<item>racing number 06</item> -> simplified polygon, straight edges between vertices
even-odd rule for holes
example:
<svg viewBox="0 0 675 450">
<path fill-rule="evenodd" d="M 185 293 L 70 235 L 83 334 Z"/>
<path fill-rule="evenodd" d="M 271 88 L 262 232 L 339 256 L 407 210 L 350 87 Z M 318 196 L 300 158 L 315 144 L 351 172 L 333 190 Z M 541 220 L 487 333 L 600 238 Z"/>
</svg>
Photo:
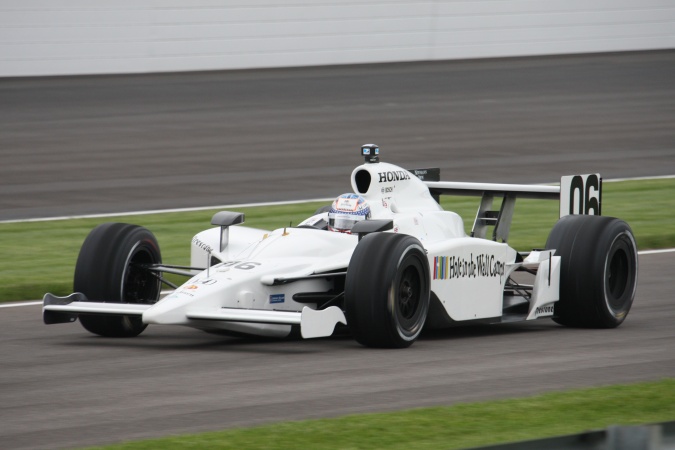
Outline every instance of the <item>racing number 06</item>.
<svg viewBox="0 0 675 450">
<path fill-rule="evenodd" d="M 584 215 L 601 215 L 601 195 L 602 181 L 599 174 L 566 176 L 561 178 L 560 207 L 560 217 L 573 214 Z"/>
</svg>

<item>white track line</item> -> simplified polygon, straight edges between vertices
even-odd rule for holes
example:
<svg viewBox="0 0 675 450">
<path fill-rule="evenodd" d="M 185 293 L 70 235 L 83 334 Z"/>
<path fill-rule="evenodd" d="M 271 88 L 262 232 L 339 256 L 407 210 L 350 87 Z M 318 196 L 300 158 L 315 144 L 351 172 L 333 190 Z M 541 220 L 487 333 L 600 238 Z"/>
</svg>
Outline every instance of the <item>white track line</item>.
<svg viewBox="0 0 675 450">
<path fill-rule="evenodd" d="M 112 213 L 84 215 L 65 216 L 42 218 L 24 219 L 6 220 L 0 221 L 0 224 L 11 223 L 19 223 L 56 221 L 80 219 L 106 218 L 110 217 L 127 216 L 132 216 L 167 213 L 190 212 L 218 209 L 233 209 L 249 207 L 259 207 L 309 203 L 318 202 L 332 202 L 335 198 L 323 198 L 321 199 L 314 199 L 285 201 L 223 205 L 170 209 Z"/>
<path fill-rule="evenodd" d="M 608 180 L 603 179 L 603 182 L 614 182 L 633 181 L 654 180 L 667 179 L 671 179 L 675 178 L 675 175 L 665 175 L 663 176 L 638 177 L 629 178 L 625 178 L 607 179 Z"/>
<path fill-rule="evenodd" d="M 112 213 L 85 215 L 61 216 L 56 217 L 25 219 L 1 220 L 0 224 L 11 223 L 22 223 L 37 222 L 56 221 L 78 219 L 84 219 L 103 218 L 123 216 L 133 216 L 151 214 L 186 212 L 191 212 L 218 209 L 234 209 L 248 207 L 258 207 L 321 202 L 326 202 L 333 201 L 334 197 L 328 198 L 286 201 L 223 205 L 170 209 Z M 675 175 L 665 175 L 663 176 L 641 177 L 629 178 L 603 179 L 603 182 L 639 181 L 646 180 L 673 179 Z"/>
<path fill-rule="evenodd" d="M 8 308 L 26 306 L 42 305 L 43 301 L 25 301 L 27 302 L 8 303 L 4 304 L 0 304 L 0 309 L 3 308 Z"/>
<path fill-rule="evenodd" d="M 638 254 L 641 255 L 647 255 L 664 253 L 675 252 L 675 251 L 674 247 L 670 249 L 659 249 L 649 250 L 639 251 Z"/>
<path fill-rule="evenodd" d="M 26 306 L 31 306 L 42 305 L 42 301 L 26 301 L 24 302 L 18 302 L 12 303 L 0 304 L 0 309 L 4 308 L 8 308 Z M 675 252 L 675 248 L 669 248 L 671 249 L 647 250 L 638 252 L 638 255 L 648 255 Z"/>
</svg>

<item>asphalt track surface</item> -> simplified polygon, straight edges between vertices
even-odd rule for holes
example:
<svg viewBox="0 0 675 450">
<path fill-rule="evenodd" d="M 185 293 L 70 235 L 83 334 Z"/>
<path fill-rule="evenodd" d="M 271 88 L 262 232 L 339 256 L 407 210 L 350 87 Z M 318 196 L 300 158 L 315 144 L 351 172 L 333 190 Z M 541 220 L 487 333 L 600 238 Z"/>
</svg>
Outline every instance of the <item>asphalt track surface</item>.
<svg viewBox="0 0 675 450">
<path fill-rule="evenodd" d="M 476 181 L 553 182 L 560 174 L 599 171 L 607 178 L 673 174 L 675 161 L 675 51 L 607 55 L 153 76 L 0 80 L 1 219 L 9 219 L 323 197 L 349 190 L 347 176 L 358 161 L 359 144 L 372 141 L 382 145 L 384 159 L 407 167 L 440 166 L 445 179 Z M 38 305 L 0 309 L 0 443 L 3 448 L 65 448 L 287 420 L 322 417 L 527 395 L 553 390 L 675 377 L 675 310 L 672 306 L 672 275 L 675 271 L 675 253 L 642 255 L 636 303 L 623 326 L 613 330 L 580 330 L 561 327 L 549 321 L 488 327 L 460 328 L 425 334 L 410 350 L 388 351 L 362 348 L 347 336 L 308 341 L 265 341 L 219 337 L 188 329 L 153 326 L 138 338 L 117 340 L 91 336 L 77 324 L 44 326 Z"/>
<path fill-rule="evenodd" d="M 672 275 L 675 271 L 675 252 L 640 256 L 639 286 L 634 306 L 622 327 L 609 330 L 568 329 L 546 320 L 518 324 L 457 328 L 425 334 L 411 348 L 403 350 L 364 349 L 347 336 L 316 340 L 262 341 L 222 337 L 180 327 L 150 326 L 139 338 L 107 339 L 88 334 L 79 324 L 42 325 L 39 306 L 0 309 L 3 335 L 0 351 L 0 402 L 1 408 L 0 441 L 5 449 L 66 448 L 288 420 L 315 418 L 529 395 L 554 390 L 675 377 L 675 309 L 672 302 Z"/>
<path fill-rule="evenodd" d="M 534 183 L 558 181 L 560 175 L 599 172 L 606 178 L 675 174 L 675 51 L 531 58 L 180 74 L 24 79 L 0 79 L 0 220 L 333 197 L 350 190 L 349 173 L 359 162 L 359 145 L 372 142 L 381 145 L 383 160 L 407 167 L 441 167 L 443 180 Z"/>
</svg>

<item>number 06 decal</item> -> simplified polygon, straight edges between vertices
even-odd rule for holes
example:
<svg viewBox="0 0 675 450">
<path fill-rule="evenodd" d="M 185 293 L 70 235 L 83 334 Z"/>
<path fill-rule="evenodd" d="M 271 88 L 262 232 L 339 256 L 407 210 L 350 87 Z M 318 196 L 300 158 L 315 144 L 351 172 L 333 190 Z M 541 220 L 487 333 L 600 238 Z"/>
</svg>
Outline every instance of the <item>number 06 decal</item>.
<svg viewBox="0 0 675 450">
<path fill-rule="evenodd" d="M 601 200 L 602 180 L 599 174 L 566 176 L 561 178 L 560 207 L 560 217 L 573 214 L 586 215 L 601 215 Z"/>
</svg>

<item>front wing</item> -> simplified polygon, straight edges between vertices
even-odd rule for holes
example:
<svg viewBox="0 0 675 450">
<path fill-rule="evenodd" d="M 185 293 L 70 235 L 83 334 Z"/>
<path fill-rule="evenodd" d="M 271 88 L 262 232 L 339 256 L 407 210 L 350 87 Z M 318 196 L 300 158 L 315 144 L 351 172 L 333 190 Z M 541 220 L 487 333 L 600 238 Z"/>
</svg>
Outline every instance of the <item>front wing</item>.
<svg viewBox="0 0 675 450">
<path fill-rule="evenodd" d="M 186 312 L 186 318 L 190 320 L 204 320 L 241 323 L 251 323 L 285 325 L 299 325 L 303 338 L 314 338 L 330 336 L 333 332 L 337 322 L 346 325 L 347 321 L 341 309 L 335 305 L 322 310 L 315 310 L 305 306 L 301 312 L 224 308 L 205 310 L 194 309 Z M 43 304 L 43 319 L 45 324 L 66 323 L 75 321 L 80 314 L 137 316 L 143 318 L 145 312 L 151 309 L 154 305 L 148 304 L 114 303 L 89 301 L 83 293 L 74 293 L 65 297 L 59 297 L 49 293 L 44 295 Z M 145 324 L 153 322 L 144 320 Z"/>
</svg>

